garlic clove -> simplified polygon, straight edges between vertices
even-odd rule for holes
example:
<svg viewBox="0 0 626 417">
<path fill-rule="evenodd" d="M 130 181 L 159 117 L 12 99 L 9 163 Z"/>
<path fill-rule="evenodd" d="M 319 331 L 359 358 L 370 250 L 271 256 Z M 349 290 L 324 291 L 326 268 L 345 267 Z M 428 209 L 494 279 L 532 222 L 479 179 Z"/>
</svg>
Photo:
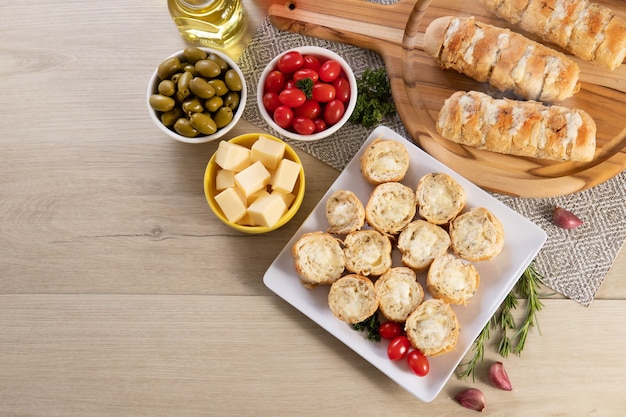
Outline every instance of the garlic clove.
<svg viewBox="0 0 626 417">
<path fill-rule="evenodd" d="M 555 207 L 553 214 L 553 220 L 556 225 L 562 228 L 567 229 L 572 229 L 580 226 L 583 224 L 582 220 L 572 213 L 560 207 Z"/>
<path fill-rule="evenodd" d="M 469 388 L 457 394 L 455 398 L 463 407 L 474 410 L 482 412 L 486 405 L 484 394 L 479 389 L 473 388 Z"/>
<path fill-rule="evenodd" d="M 489 369 L 489 375 L 488 373 L 490 383 L 495 387 L 504 390 L 509 391 L 513 390 L 510 381 L 510 380 L 505 370 L 502 362 L 498 361 L 492 364 Z"/>
</svg>

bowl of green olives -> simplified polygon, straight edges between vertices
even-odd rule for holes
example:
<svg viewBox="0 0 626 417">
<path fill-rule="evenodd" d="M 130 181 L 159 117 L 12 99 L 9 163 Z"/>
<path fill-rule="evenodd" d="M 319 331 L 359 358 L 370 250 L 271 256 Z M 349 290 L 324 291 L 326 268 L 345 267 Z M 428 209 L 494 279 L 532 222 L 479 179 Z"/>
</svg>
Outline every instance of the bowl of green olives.
<svg viewBox="0 0 626 417">
<path fill-rule="evenodd" d="M 247 89 L 242 71 L 230 57 L 222 52 L 208 48 L 191 46 L 171 55 L 161 62 L 150 78 L 147 94 L 147 102 L 150 116 L 159 129 L 171 138 L 187 143 L 202 143 L 212 141 L 221 137 L 233 128 L 242 116 L 247 97 Z"/>
</svg>

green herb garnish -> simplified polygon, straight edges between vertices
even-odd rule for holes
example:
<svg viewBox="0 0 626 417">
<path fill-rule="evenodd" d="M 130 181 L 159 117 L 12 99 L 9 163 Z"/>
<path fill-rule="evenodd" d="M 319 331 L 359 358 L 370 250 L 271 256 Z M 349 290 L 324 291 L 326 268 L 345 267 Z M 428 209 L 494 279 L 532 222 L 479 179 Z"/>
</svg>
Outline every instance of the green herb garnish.
<svg viewBox="0 0 626 417">
<path fill-rule="evenodd" d="M 357 331 L 367 332 L 367 339 L 378 342 L 381 340 L 381 337 L 378 330 L 380 326 L 380 322 L 378 318 L 378 314 L 374 312 L 374 314 L 365 320 L 356 324 L 352 324 L 352 328 Z"/>
<path fill-rule="evenodd" d="M 360 78 L 357 78 L 357 85 L 358 93 L 355 108 L 350 118 L 350 122 L 368 127 L 374 126 L 380 123 L 386 116 L 394 114 L 396 110 L 394 105 L 390 88 L 390 83 L 385 68 L 381 68 L 374 70 L 368 68 L 363 73 Z"/>
<path fill-rule="evenodd" d="M 296 82 L 296 87 L 305 93 L 305 95 L 307 99 L 311 99 L 312 97 L 312 90 L 314 82 L 311 78 L 304 78 L 297 81 Z"/>
</svg>

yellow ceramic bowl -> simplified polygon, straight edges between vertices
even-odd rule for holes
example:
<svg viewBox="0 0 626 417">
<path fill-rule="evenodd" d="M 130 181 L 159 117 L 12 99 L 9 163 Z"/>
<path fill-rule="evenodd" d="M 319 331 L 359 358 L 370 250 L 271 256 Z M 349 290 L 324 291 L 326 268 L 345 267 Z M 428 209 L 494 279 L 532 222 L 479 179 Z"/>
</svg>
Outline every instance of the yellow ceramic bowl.
<svg viewBox="0 0 626 417">
<path fill-rule="evenodd" d="M 292 147 L 286 144 L 285 155 L 284 157 L 299 164 L 301 169 L 293 191 L 295 198 L 288 210 L 280 219 L 277 223 L 270 227 L 260 226 L 248 226 L 230 222 L 225 216 L 214 198 L 217 193 L 215 186 L 215 178 L 219 167 L 215 161 L 215 153 L 210 159 L 205 171 L 204 180 L 204 188 L 205 196 L 210 207 L 215 214 L 222 222 L 231 227 L 242 232 L 254 234 L 266 233 L 277 229 L 283 226 L 294 216 L 301 206 L 305 192 L 305 176 L 301 161 Z M 229 142 L 250 148 L 256 141 L 260 135 L 264 136 L 278 142 L 284 143 L 281 139 L 264 133 L 252 133 L 242 135 L 232 138 Z"/>
</svg>

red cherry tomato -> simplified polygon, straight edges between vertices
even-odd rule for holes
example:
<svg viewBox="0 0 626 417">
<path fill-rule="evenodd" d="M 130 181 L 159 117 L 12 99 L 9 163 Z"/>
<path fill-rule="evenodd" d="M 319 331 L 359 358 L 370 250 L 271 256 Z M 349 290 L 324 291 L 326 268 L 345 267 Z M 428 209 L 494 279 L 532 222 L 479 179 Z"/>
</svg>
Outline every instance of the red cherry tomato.
<svg viewBox="0 0 626 417">
<path fill-rule="evenodd" d="M 278 59 L 277 63 L 277 67 L 279 71 L 290 74 L 301 68 L 303 66 L 304 62 L 303 56 L 297 51 L 289 51 L 284 54 Z"/>
<path fill-rule="evenodd" d="M 383 323 L 379 326 L 379 333 L 382 338 L 389 340 L 391 340 L 398 336 L 402 334 L 402 328 L 400 324 L 396 322 L 392 321 L 388 321 Z"/>
<path fill-rule="evenodd" d="M 271 114 L 275 111 L 277 107 L 281 105 L 277 92 L 268 92 L 263 95 L 263 104 L 266 110 Z"/>
<path fill-rule="evenodd" d="M 315 71 L 311 69 L 307 69 L 303 68 L 296 71 L 293 75 L 293 80 L 296 82 L 302 79 L 310 78 L 314 82 L 318 81 L 319 77 L 318 73 Z"/>
<path fill-rule="evenodd" d="M 395 361 L 401 360 L 406 357 L 409 351 L 410 347 L 410 343 L 407 337 L 403 335 L 401 335 L 394 338 L 389 344 L 387 349 L 387 353 L 390 360 Z"/>
<path fill-rule="evenodd" d="M 285 84 L 286 80 L 285 75 L 279 71 L 276 70 L 269 72 L 265 80 L 264 85 L 264 92 L 274 92 L 279 93 L 283 88 Z"/>
<path fill-rule="evenodd" d="M 280 106 L 275 109 L 273 116 L 274 122 L 279 126 L 285 129 L 289 129 L 291 127 L 294 117 L 293 110 L 286 106 Z"/>
<path fill-rule="evenodd" d="M 427 375 L 429 372 L 429 363 L 428 358 L 424 355 L 418 350 L 412 350 L 407 357 L 408 365 L 412 372 L 421 377 Z"/>
<path fill-rule="evenodd" d="M 316 101 L 311 99 L 307 99 L 304 104 L 294 109 L 294 114 L 297 116 L 303 116 L 313 120 L 321 116 L 321 112 L 322 112 L 320 104 Z"/>
<path fill-rule="evenodd" d="M 317 83 L 313 85 L 312 92 L 312 98 L 317 101 L 323 103 L 329 102 L 335 98 L 335 88 L 331 84 L 321 83 Z"/>
<path fill-rule="evenodd" d="M 303 135 L 309 135 L 315 132 L 315 124 L 311 118 L 300 116 L 296 116 L 293 120 L 292 126 L 296 133 Z"/>
<path fill-rule="evenodd" d="M 345 103 L 349 101 L 350 95 L 350 84 L 347 79 L 343 77 L 339 77 L 331 84 L 335 87 L 336 93 L 335 98 Z"/>
<path fill-rule="evenodd" d="M 319 70 L 319 75 L 321 80 L 329 83 L 335 80 L 339 76 L 341 72 L 341 68 L 340 64 L 336 61 L 332 60 L 326 60 L 321 66 Z"/>
<path fill-rule="evenodd" d="M 280 92 L 279 97 L 280 102 L 284 105 L 288 107 L 293 108 L 300 106 L 306 101 L 306 97 L 305 93 L 301 90 L 297 88 L 290 88 L 284 90 Z"/>
<path fill-rule="evenodd" d="M 295 88 L 297 88 L 295 82 L 292 78 L 289 78 L 285 83 L 283 90 Z"/>
<path fill-rule="evenodd" d="M 318 133 L 323 131 L 327 129 L 328 126 L 327 125 L 325 121 L 321 118 L 316 118 L 318 119 L 314 119 L 315 129 L 314 133 Z"/>
<path fill-rule="evenodd" d="M 319 60 L 317 57 L 310 55 L 304 55 L 303 58 L 304 62 L 303 64 L 303 68 L 311 69 L 317 72 L 318 72 L 319 69 L 321 65 Z"/>
<path fill-rule="evenodd" d="M 345 112 L 345 107 L 343 103 L 339 100 L 335 99 L 326 104 L 324 111 L 324 119 L 329 125 L 333 125 L 339 121 L 343 116 Z"/>
</svg>

